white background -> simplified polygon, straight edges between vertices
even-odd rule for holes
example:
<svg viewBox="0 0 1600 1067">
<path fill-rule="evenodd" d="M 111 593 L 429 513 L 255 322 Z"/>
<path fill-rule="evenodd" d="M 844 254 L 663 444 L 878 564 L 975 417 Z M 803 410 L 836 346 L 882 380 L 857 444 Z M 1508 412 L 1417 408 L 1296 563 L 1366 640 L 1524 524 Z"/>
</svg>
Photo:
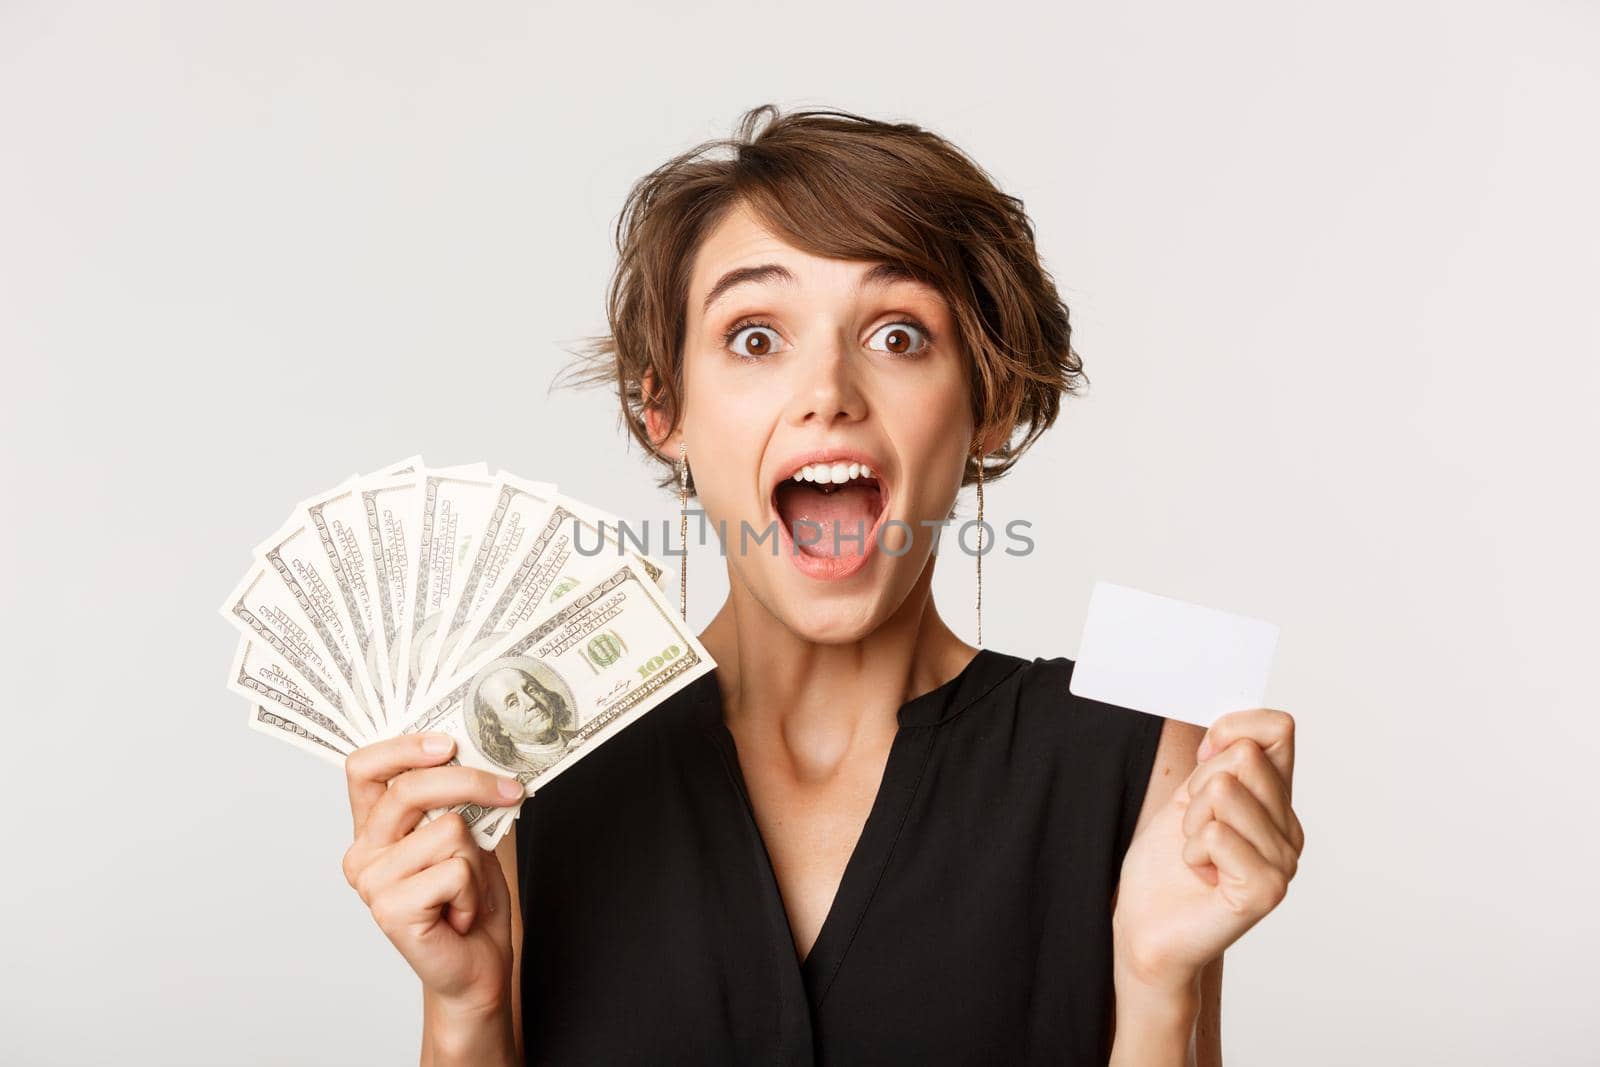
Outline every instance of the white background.
<svg viewBox="0 0 1600 1067">
<path fill-rule="evenodd" d="M 1034 556 L 989 556 L 984 594 L 987 645 L 1022 655 L 1071 655 L 1095 577 L 1274 620 L 1283 630 L 1269 702 L 1298 714 L 1307 856 L 1287 903 L 1228 955 L 1223 1031 L 1230 1064 L 1593 1063 L 1595 1054 L 1597 658 L 1597 505 L 1600 15 L 1592 2 L 656 5 L 67 3 L 0 4 L 0 329 L 4 465 L 5 856 L 0 884 L 0 994 L 6 1062 L 396 1064 L 416 1055 L 417 985 L 338 873 L 349 830 L 338 771 L 250 731 L 224 680 L 236 636 L 215 609 L 295 499 L 415 450 L 440 463 L 484 458 L 633 518 L 674 514 L 602 392 L 546 394 L 564 345 L 602 329 L 612 223 L 632 180 L 761 103 L 828 105 L 929 126 L 967 149 L 1031 210 L 1044 257 L 1072 306 L 1092 389 L 987 501 L 990 517 L 1033 522 Z M 971 556 L 951 555 L 936 585 L 948 617 L 971 638 Z M 726 585 L 711 548 L 691 559 L 691 620 L 704 624 Z"/>
</svg>

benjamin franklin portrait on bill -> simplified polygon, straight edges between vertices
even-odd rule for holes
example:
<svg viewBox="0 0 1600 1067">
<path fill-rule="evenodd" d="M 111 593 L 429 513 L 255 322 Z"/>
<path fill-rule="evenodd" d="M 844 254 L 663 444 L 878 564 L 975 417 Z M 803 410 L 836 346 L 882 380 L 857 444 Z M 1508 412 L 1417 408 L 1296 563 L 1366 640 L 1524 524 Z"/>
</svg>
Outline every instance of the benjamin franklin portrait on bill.
<svg viewBox="0 0 1600 1067">
<path fill-rule="evenodd" d="M 576 700 L 564 680 L 545 663 L 533 657 L 513 656 L 493 660 L 475 674 L 466 697 L 465 714 L 469 737 L 484 756 L 496 764 L 514 772 L 540 771 L 556 763 L 566 752 L 574 731 L 573 712 Z"/>
</svg>

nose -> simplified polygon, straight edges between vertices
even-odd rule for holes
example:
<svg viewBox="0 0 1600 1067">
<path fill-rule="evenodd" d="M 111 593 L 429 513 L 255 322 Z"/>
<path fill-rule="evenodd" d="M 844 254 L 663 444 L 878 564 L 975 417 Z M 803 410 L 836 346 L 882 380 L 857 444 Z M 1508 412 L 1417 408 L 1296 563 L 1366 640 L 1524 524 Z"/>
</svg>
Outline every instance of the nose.
<svg viewBox="0 0 1600 1067">
<path fill-rule="evenodd" d="M 831 341 L 814 345 L 789 362 L 796 374 L 788 409 L 789 421 L 798 427 L 818 422 L 825 428 L 837 422 L 855 421 L 864 417 L 867 410 L 866 398 L 861 388 L 851 344 L 842 333 L 833 333 Z"/>
</svg>

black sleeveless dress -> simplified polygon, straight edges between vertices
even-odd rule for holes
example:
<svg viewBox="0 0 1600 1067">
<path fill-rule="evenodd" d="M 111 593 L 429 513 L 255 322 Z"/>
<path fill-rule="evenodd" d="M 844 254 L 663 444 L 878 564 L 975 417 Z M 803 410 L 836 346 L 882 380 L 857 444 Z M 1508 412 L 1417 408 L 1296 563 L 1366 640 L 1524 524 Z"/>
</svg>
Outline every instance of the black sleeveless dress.
<svg viewBox="0 0 1600 1067">
<path fill-rule="evenodd" d="M 522 1014 L 528 1063 L 591 1064 L 1103 1064 L 1107 1058 L 1112 1008 L 1111 901 L 1150 775 L 1163 719 L 1073 696 L 1068 690 L 1072 660 L 1022 658 L 983 648 L 954 679 L 903 704 L 879 791 L 813 949 L 799 961 L 771 865 L 746 795 L 732 737 L 723 724 L 716 671 L 700 677 L 527 800 L 515 831 L 523 915 Z"/>
</svg>

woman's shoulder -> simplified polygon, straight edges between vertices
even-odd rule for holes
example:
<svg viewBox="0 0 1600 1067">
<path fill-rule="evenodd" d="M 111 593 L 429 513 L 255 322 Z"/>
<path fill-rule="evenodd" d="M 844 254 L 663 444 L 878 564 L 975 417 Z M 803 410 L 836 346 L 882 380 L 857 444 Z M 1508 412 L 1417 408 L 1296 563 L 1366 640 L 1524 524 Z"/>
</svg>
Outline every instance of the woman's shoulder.
<svg viewBox="0 0 1600 1067">
<path fill-rule="evenodd" d="M 973 698 L 958 713 L 974 740 L 999 737 L 1017 758 L 1051 767 L 1060 772 L 1138 784 L 1140 790 L 1148 777 L 1169 720 L 1160 716 L 1083 697 L 1071 691 L 1075 661 L 1065 656 L 1026 656 L 984 649 L 975 665 L 980 676 L 972 688 Z"/>
<path fill-rule="evenodd" d="M 1168 721 L 1164 717 L 1091 699 L 1071 692 L 1075 661 L 1065 656 L 1025 656 L 985 649 L 975 661 L 969 699 L 949 719 L 942 769 L 946 780 L 960 779 L 959 768 L 971 769 L 973 788 L 1003 791 L 1009 799 L 999 807 L 1012 812 L 1028 810 L 1074 812 L 1073 818 L 1101 819 L 1114 832 L 1119 855 L 1130 839 L 1155 770 Z"/>
<path fill-rule="evenodd" d="M 1015 713 L 1020 725 L 1074 739 L 1123 738 L 1154 743 L 1165 723 L 1164 717 L 1084 697 L 1071 691 L 1075 661 L 1065 656 L 1032 657 L 986 649 L 979 653 L 991 661 L 983 673 L 995 682 L 974 705 L 1001 706 Z"/>
</svg>

